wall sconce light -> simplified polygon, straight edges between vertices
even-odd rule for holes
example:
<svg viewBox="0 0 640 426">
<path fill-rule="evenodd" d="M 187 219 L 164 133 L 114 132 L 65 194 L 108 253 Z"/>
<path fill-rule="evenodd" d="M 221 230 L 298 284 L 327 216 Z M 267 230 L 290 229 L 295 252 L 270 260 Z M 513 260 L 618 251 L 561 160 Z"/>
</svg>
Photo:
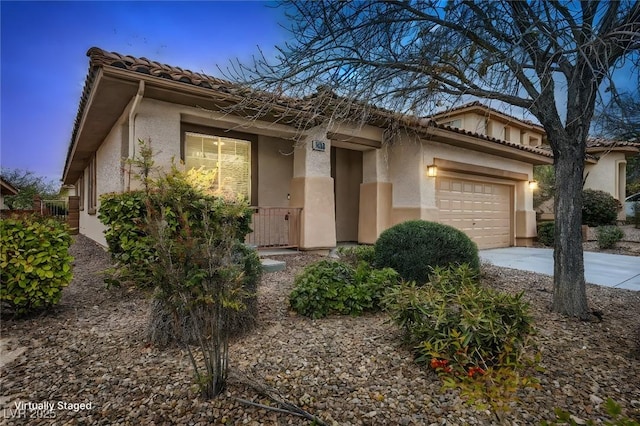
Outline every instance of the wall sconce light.
<svg viewBox="0 0 640 426">
<path fill-rule="evenodd" d="M 538 182 L 534 180 L 532 180 L 528 182 L 529 187 L 531 190 L 535 190 L 538 189 Z"/>
<path fill-rule="evenodd" d="M 437 175 L 437 166 L 435 165 L 431 165 L 427 166 L 427 176 L 430 177 L 436 177 Z"/>
</svg>

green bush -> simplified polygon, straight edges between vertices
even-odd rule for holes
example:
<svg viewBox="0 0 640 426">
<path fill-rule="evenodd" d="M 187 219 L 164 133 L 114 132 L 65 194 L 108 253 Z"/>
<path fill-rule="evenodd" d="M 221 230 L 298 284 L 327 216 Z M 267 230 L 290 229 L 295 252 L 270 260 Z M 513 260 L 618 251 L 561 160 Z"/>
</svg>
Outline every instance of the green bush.
<svg viewBox="0 0 640 426">
<path fill-rule="evenodd" d="M 359 315 L 366 310 L 371 310 L 378 307 L 382 295 L 386 289 L 397 284 L 399 279 L 398 274 L 392 269 L 375 270 L 371 268 L 363 261 L 355 269 L 345 262 L 330 260 L 322 260 L 306 267 L 302 273 L 296 277 L 294 289 L 290 295 L 289 299 L 292 309 L 301 314 L 313 318 L 321 318 L 331 314 L 340 314 Z"/>
<path fill-rule="evenodd" d="M 428 284 L 418 287 L 414 282 L 403 284 L 392 289 L 384 296 L 383 304 L 394 322 L 404 330 L 409 343 L 416 348 L 417 362 L 431 365 L 434 359 L 451 369 L 466 374 L 470 366 L 488 367 L 517 361 L 527 336 L 532 330 L 532 321 L 527 303 L 522 300 L 522 294 L 512 295 L 495 292 L 479 285 L 477 271 L 465 265 L 453 268 L 435 268 Z"/>
<path fill-rule="evenodd" d="M 537 236 L 538 242 L 546 246 L 554 246 L 554 231 L 555 233 L 554 225 L 554 221 L 549 222 L 542 222 L 538 224 L 537 231 Z"/>
<path fill-rule="evenodd" d="M 615 247 L 617 242 L 621 240 L 624 236 L 623 231 L 619 227 L 615 226 L 599 226 L 597 229 L 597 239 L 598 245 L 600 249 L 610 249 Z"/>
<path fill-rule="evenodd" d="M 341 259 L 345 262 L 355 267 L 361 262 L 365 262 L 370 265 L 374 265 L 375 255 L 375 249 L 373 245 L 360 245 L 356 246 L 346 246 L 338 248 L 338 254 Z"/>
<path fill-rule="evenodd" d="M 107 278 L 108 282 L 118 284 L 120 280 L 133 282 L 138 286 L 145 289 L 154 285 L 151 270 L 152 266 L 157 260 L 157 256 L 153 248 L 153 244 L 145 229 L 146 207 L 145 203 L 146 195 L 145 191 L 132 191 L 123 193 L 110 193 L 101 195 L 98 219 L 106 226 L 105 237 L 111 257 L 116 264 L 119 277 Z"/>
<path fill-rule="evenodd" d="M 158 259 L 152 240 L 149 236 L 147 217 L 149 211 L 158 211 L 165 208 L 164 218 L 167 222 L 167 228 L 175 231 L 179 229 L 181 221 L 186 220 L 190 222 L 190 229 L 196 232 L 202 232 L 203 212 L 208 211 L 208 219 L 233 227 L 240 242 L 250 230 L 251 211 L 242 205 L 228 203 L 222 198 L 205 195 L 185 181 L 175 171 L 153 184 L 164 186 L 155 192 L 135 191 L 120 193 L 102 194 L 98 218 L 106 227 L 105 236 L 110 253 L 117 266 L 117 274 L 106 280 L 110 283 L 118 284 L 122 281 L 130 281 L 140 288 L 149 288 L 154 286 L 155 282 L 152 271 Z M 166 206 L 172 199 L 184 201 L 180 212 L 174 211 Z"/>
<path fill-rule="evenodd" d="M 386 230 L 381 234 L 375 245 L 375 263 L 377 267 L 390 267 L 396 270 L 405 281 L 415 281 L 419 284 L 423 284 L 428 280 L 431 269 L 438 266 L 446 267 L 451 264 L 458 265 L 467 263 L 472 268 L 478 270 L 480 265 L 477 246 L 465 233 L 450 226 L 428 221 L 416 220 L 401 223 Z"/>
<path fill-rule="evenodd" d="M 585 189 L 583 193 L 582 223 L 589 226 L 595 227 L 603 225 L 610 225 L 615 224 L 619 207 L 619 203 L 613 196 L 606 192 L 599 190 Z"/>
<path fill-rule="evenodd" d="M 232 258 L 233 263 L 240 265 L 243 273 L 242 278 L 242 288 L 245 294 L 242 299 L 242 303 L 246 306 L 246 309 L 231 313 L 229 327 L 232 335 L 247 331 L 255 325 L 258 310 L 257 301 L 257 294 L 258 284 L 262 274 L 262 265 L 257 250 L 242 243 L 238 242 L 234 246 Z"/>
<path fill-rule="evenodd" d="M 67 253 L 72 241 L 66 225 L 55 220 L 32 216 L 26 216 L 21 218 L 0 219 L 0 301 L 4 312 L 9 311 L 16 315 L 27 314 L 41 308 L 46 308 L 58 303 L 62 294 L 62 289 L 71 283 L 73 258 Z"/>
</svg>

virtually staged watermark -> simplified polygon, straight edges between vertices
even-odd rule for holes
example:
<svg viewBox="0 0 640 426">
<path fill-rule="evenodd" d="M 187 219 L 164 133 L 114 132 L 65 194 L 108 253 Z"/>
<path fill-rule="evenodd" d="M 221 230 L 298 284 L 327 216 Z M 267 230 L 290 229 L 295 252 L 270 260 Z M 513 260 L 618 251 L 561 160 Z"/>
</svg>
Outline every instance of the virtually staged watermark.
<svg viewBox="0 0 640 426">
<path fill-rule="evenodd" d="M 15 401 L 13 407 L 3 409 L 2 415 L 4 419 L 54 419 L 62 412 L 76 412 L 91 410 L 96 406 L 91 402 L 85 402 L 79 403 L 75 402 L 57 401 L 31 402 Z"/>
</svg>

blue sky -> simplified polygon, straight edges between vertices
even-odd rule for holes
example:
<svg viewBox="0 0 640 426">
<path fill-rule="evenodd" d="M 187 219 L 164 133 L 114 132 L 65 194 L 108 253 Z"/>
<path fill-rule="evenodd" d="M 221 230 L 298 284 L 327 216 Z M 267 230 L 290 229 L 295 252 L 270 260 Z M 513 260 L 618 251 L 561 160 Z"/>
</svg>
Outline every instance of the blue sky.
<svg viewBox="0 0 640 426">
<path fill-rule="evenodd" d="M 287 39 L 287 32 L 279 26 L 286 23 L 281 10 L 259 1 L 147 2 L 14 2 L 0 1 L 0 76 L 1 82 L 0 117 L 0 167 L 27 169 L 58 182 L 61 176 L 81 93 L 88 68 L 87 50 L 93 45 L 109 51 L 141 57 L 211 75 L 219 75 L 216 65 L 224 66 L 233 58 L 248 59 L 261 48 L 268 54 Z"/>
</svg>

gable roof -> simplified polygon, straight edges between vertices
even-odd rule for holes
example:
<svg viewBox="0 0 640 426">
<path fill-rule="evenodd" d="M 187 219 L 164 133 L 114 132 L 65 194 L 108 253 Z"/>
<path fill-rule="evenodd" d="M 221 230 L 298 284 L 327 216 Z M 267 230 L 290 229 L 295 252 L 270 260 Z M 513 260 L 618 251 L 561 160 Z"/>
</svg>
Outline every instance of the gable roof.
<svg viewBox="0 0 640 426">
<path fill-rule="evenodd" d="M 138 91 L 140 82 L 144 82 L 144 97 L 208 109 L 226 111 L 249 120 L 255 120 L 259 113 L 261 119 L 291 126 L 302 130 L 322 123 L 334 111 L 342 105 L 347 105 L 351 116 L 365 117 L 362 122 L 382 129 L 401 128 L 415 133 L 423 138 L 482 151 L 535 164 L 551 164 L 552 154 L 547 150 L 516 144 L 479 134 L 438 124 L 435 120 L 403 115 L 369 105 L 346 100 L 327 90 L 320 89 L 313 95 L 303 98 L 292 98 L 278 94 L 262 92 L 228 81 L 150 60 L 103 50 L 94 46 L 86 52 L 89 59 L 89 69 L 79 104 L 66 159 L 63 175 L 63 184 L 74 184 L 92 156 L 113 126 L 127 109 Z"/>
<path fill-rule="evenodd" d="M 430 115 L 428 118 L 439 120 L 445 118 L 454 117 L 467 112 L 475 112 L 485 116 L 493 116 L 498 117 L 507 122 L 513 122 L 523 127 L 533 128 L 539 131 L 545 132 L 544 127 L 539 124 L 532 121 L 523 119 L 503 112 L 485 104 L 479 101 L 473 101 L 468 103 L 455 107 Z"/>
<path fill-rule="evenodd" d="M 17 195 L 20 191 L 7 181 L 1 177 L 0 178 L 0 191 L 2 195 Z"/>
</svg>

